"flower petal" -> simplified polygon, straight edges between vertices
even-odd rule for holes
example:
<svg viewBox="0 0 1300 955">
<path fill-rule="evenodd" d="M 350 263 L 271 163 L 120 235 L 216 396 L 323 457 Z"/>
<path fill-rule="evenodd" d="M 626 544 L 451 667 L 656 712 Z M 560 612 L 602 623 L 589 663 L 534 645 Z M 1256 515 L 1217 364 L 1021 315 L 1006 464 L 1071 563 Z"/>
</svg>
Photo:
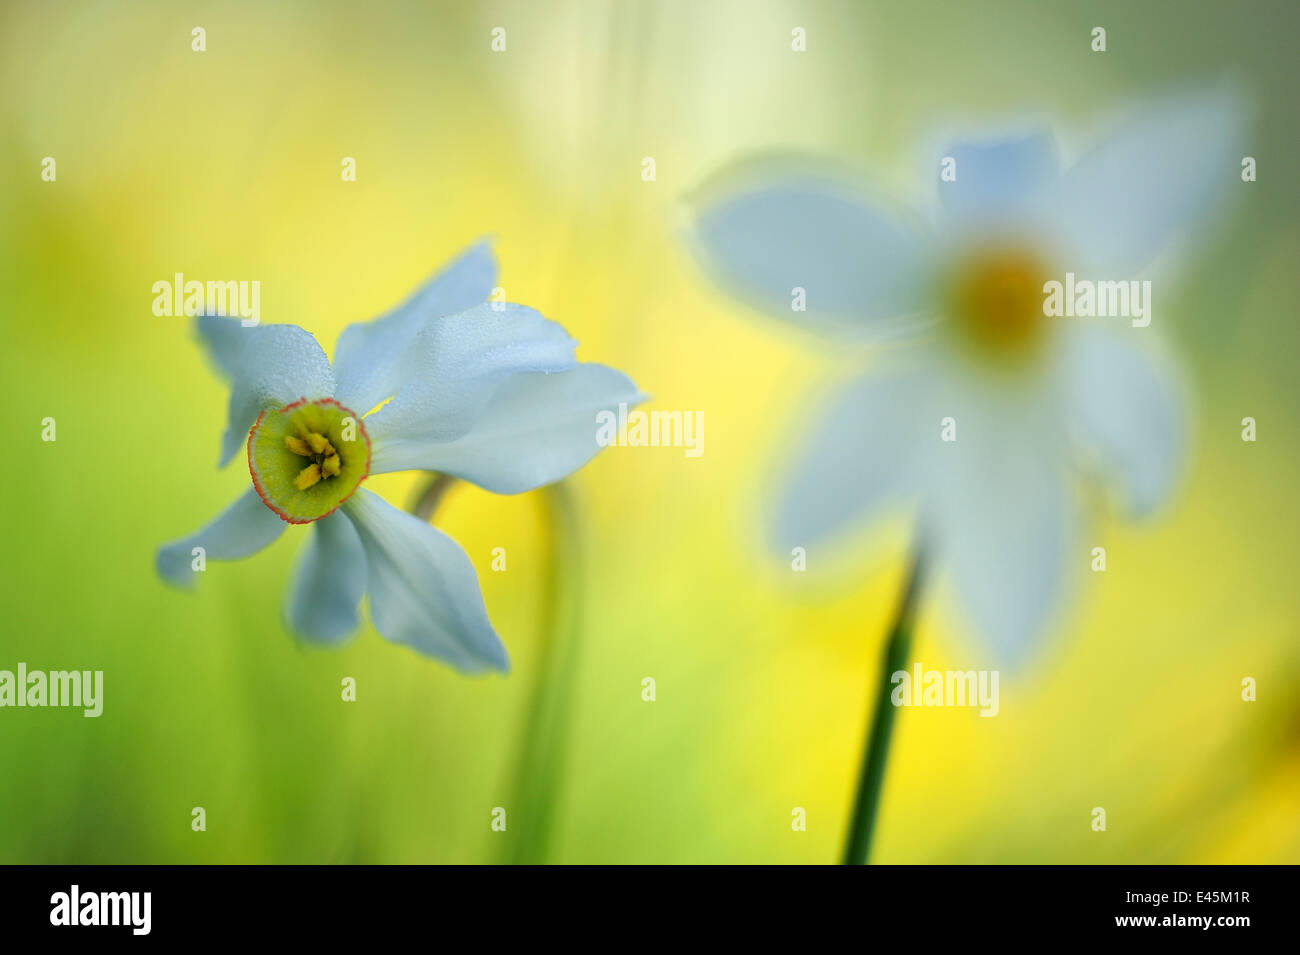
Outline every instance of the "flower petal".
<svg viewBox="0 0 1300 955">
<path fill-rule="evenodd" d="M 498 272 L 496 260 L 489 243 L 484 240 L 468 250 L 428 282 L 403 305 L 372 321 L 350 324 L 341 334 L 335 351 L 334 366 L 338 382 L 337 396 L 342 403 L 364 415 L 381 402 L 395 393 L 401 383 L 396 376 L 398 361 L 417 334 L 437 318 L 462 312 L 487 300 L 496 285 Z"/>
<path fill-rule="evenodd" d="M 853 524 L 867 524 L 916 490 L 923 440 L 937 432 L 937 423 L 922 435 L 928 404 L 926 378 L 915 370 L 893 368 L 883 371 L 874 371 L 839 388 L 827 399 L 816 421 L 808 428 L 792 454 L 795 464 L 781 491 L 772 543 L 780 554 L 787 554 L 793 546 L 810 546 Z"/>
<path fill-rule="evenodd" d="M 1136 277 L 1178 233 L 1204 213 L 1219 190 L 1227 189 L 1236 178 L 1235 163 L 1240 154 L 1242 103 L 1229 92 L 1198 92 L 1171 96 L 1146 106 L 1115 134 L 1080 159 L 1063 177 L 1062 222 L 1072 233 L 1081 262 L 1076 270 L 1095 277 L 1119 280 Z"/>
<path fill-rule="evenodd" d="M 559 324 L 548 320 L 534 310 L 521 305 L 485 303 L 467 311 L 438 320 L 416 336 L 398 363 L 401 385 L 394 398 L 367 419 L 367 428 L 373 442 L 388 438 L 403 440 L 449 441 L 469 433 L 504 379 L 522 372 L 556 372 L 573 368 L 576 343 Z"/>
<path fill-rule="evenodd" d="M 194 534 L 160 548 L 156 558 L 156 570 L 162 578 L 173 585 L 189 588 L 193 586 L 195 573 L 192 567 L 195 556 L 192 549 L 202 547 L 205 560 L 238 560 L 259 552 L 277 539 L 287 525 L 268 509 L 251 487 L 216 519 Z"/>
<path fill-rule="evenodd" d="M 286 324 L 243 327 L 238 319 L 206 315 L 197 318 L 197 333 L 221 371 L 231 382 L 228 425 L 222 440 L 219 464 L 223 466 L 229 462 L 244 442 L 253 423 L 263 410 L 284 406 L 300 398 L 330 397 L 334 392 L 334 380 L 328 359 L 311 334 L 300 327 Z"/>
<path fill-rule="evenodd" d="M 1060 161 L 1054 137 L 1049 130 L 1037 130 L 998 140 L 956 142 L 943 152 L 944 157 L 953 159 L 955 179 L 939 182 L 939 194 L 946 226 L 987 228 L 991 224 L 1045 216 L 1047 203 L 1055 196 L 1061 173 Z"/>
<path fill-rule="evenodd" d="M 580 364 L 574 369 L 554 374 L 531 373 L 512 376 L 501 385 L 482 416 L 467 434 L 449 443 L 423 439 L 375 440 L 371 471 L 431 470 L 458 476 L 497 494 L 518 494 L 556 481 L 581 468 L 601 449 L 597 439 L 600 411 L 617 414 L 620 403 L 631 407 L 646 400 L 626 374 L 598 364 Z"/>
<path fill-rule="evenodd" d="M 1122 490 L 1127 509 L 1137 517 L 1153 511 L 1168 495 L 1182 466 L 1187 447 L 1187 424 L 1183 411 L 1182 389 L 1171 364 L 1155 351 L 1139 349 L 1123 330 L 1074 329 L 1068 342 L 1065 384 L 1068 392 L 1069 428 L 1085 457 L 1093 456 L 1106 476 L 1114 477 Z"/>
<path fill-rule="evenodd" d="M 1059 440 L 1054 440 L 1055 415 L 1046 400 L 1041 408 L 1021 409 L 965 406 L 955 411 L 959 439 L 946 447 L 951 454 L 946 464 L 931 464 L 931 490 L 925 531 L 933 540 L 936 560 L 947 568 L 959 602 L 982 642 L 1010 667 L 1022 662 L 1063 601 L 1071 562 L 1082 568 L 1087 555 L 1074 550 L 1074 532 L 1077 522 L 1065 467 L 1068 458 Z"/>
<path fill-rule="evenodd" d="M 359 605 L 366 584 L 366 558 L 358 535 L 350 520 L 344 514 L 336 513 L 314 522 L 315 528 L 294 569 L 285 615 L 290 630 L 311 641 L 333 645 L 340 644 L 356 631 L 359 624 Z"/>
<path fill-rule="evenodd" d="M 505 649 L 488 620 L 474 567 L 460 546 L 441 531 L 394 507 L 362 487 L 342 508 L 353 522 L 366 555 L 370 612 L 376 628 L 385 638 L 444 661 L 466 672 L 509 668 Z"/>
<path fill-rule="evenodd" d="M 908 330 L 913 323 L 899 317 L 912 316 L 926 307 L 923 295 L 927 248 L 920 233 L 842 177 L 818 171 L 811 163 L 760 170 L 747 166 L 727 171 L 721 178 L 726 183 L 757 183 L 737 192 L 733 185 L 724 197 L 703 203 L 695 225 L 697 256 L 716 281 L 751 306 L 803 327 L 861 338 L 890 338 Z M 797 289 L 804 289 L 806 310 L 795 310 Z"/>
</svg>

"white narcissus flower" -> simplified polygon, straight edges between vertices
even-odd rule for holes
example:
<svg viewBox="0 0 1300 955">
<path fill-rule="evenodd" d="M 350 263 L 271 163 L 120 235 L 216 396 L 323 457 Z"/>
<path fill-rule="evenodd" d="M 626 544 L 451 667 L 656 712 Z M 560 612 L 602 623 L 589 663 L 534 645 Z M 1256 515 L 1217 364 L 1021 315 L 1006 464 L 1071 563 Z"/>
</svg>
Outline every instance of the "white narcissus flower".
<svg viewBox="0 0 1300 955">
<path fill-rule="evenodd" d="M 1165 498 L 1181 468 L 1186 429 L 1176 377 L 1154 346 L 1156 333 L 1122 318 L 1058 318 L 1044 316 L 1045 284 L 1073 271 L 1080 281 L 1135 281 L 1236 177 L 1239 100 L 1228 93 L 1201 92 L 1154 101 L 1064 171 L 1051 133 L 1039 131 L 1000 141 L 958 143 L 932 159 L 935 179 L 947 165 L 957 178 L 937 184 L 940 200 L 930 228 L 906 220 L 841 176 L 800 162 L 732 169 L 699 206 L 696 241 L 701 260 L 718 281 L 754 306 L 823 333 L 834 342 L 911 338 L 909 344 L 884 350 L 870 370 L 840 387 L 820 416 L 800 435 L 777 511 L 772 542 L 785 554 L 878 519 L 893 507 L 917 502 L 928 560 L 943 567 L 978 636 L 1009 662 L 1017 662 L 1058 605 L 1072 568 L 1087 568 L 1093 543 L 1080 550 L 1073 481 L 1080 473 L 1105 475 L 1134 513 L 1148 512 Z M 1155 326 L 1170 319 L 1174 297 L 1158 279 L 1152 288 Z M 955 425 L 955 441 L 941 440 L 947 418 Z M 757 173 L 757 183 L 737 188 L 739 176 Z"/>
<path fill-rule="evenodd" d="M 157 572 L 173 585 L 192 586 L 196 547 L 210 560 L 235 560 L 252 555 L 275 541 L 290 523 L 316 525 L 294 572 L 285 613 L 290 629 L 315 643 L 340 644 L 357 629 L 362 592 L 368 594 L 371 618 L 381 635 L 468 672 L 508 669 L 506 650 L 488 619 L 474 568 L 461 547 L 445 534 L 361 487 L 368 474 L 422 469 L 452 475 L 499 494 L 521 493 L 556 481 L 579 469 L 597 453 L 597 414 L 645 400 L 628 376 L 602 365 L 576 362 L 575 343 L 560 325 L 521 305 L 486 302 L 498 279 L 495 258 L 485 242 L 467 251 L 399 308 L 371 322 L 351 324 L 341 333 L 332 364 L 310 333 L 294 325 L 241 326 L 240 320 L 205 315 L 197 320 L 199 337 L 231 385 L 228 424 L 218 462 L 224 466 L 245 445 L 252 486 L 210 525 L 158 551 Z"/>
</svg>

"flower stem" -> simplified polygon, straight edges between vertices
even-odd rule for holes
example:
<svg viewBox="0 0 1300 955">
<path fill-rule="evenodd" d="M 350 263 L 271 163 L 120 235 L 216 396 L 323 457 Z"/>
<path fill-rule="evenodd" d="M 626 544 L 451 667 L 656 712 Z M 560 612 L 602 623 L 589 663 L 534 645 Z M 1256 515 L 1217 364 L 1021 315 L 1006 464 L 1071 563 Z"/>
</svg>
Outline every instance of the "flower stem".
<svg viewBox="0 0 1300 955">
<path fill-rule="evenodd" d="M 923 568 L 923 558 L 919 546 L 912 561 L 901 600 L 885 650 L 876 690 L 876 695 L 843 856 L 843 865 L 862 865 L 868 862 L 885 773 L 896 708 L 891 702 L 892 674 L 906 668 L 912 640 L 917 600 Z"/>
<path fill-rule="evenodd" d="M 546 859 L 561 788 L 568 736 L 568 703 L 572 698 L 579 643 L 579 589 L 581 554 L 576 506 L 568 485 L 562 481 L 541 489 L 540 494 L 548 528 L 548 549 L 541 638 L 527 704 L 525 731 L 521 738 L 512 787 L 512 802 L 516 807 L 512 820 L 519 835 L 518 842 L 512 841 L 507 860 L 519 864 L 538 864 Z"/>
<path fill-rule="evenodd" d="M 457 480 L 452 476 L 435 472 L 428 483 L 410 508 L 411 512 L 421 520 L 428 523 L 450 487 Z"/>
<path fill-rule="evenodd" d="M 566 704 L 571 697 L 578 646 L 579 591 L 576 582 L 581 578 L 581 553 L 576 506 L 567 482 L 560 481 L 538 491 L 543 509 L 548 541 L 543 599 L 541 637 L 526 704 L 524 726 L 516 759 L 512 786 L 510 828 L 521 835 L 509 844 L 507 861 L 535 865 L 546 858 L 560 787 L 567 740 L 568 716 Z M 455 478 L 434 473 L 408 509 L 423 521 L 430 521 Z"/>
</svg>

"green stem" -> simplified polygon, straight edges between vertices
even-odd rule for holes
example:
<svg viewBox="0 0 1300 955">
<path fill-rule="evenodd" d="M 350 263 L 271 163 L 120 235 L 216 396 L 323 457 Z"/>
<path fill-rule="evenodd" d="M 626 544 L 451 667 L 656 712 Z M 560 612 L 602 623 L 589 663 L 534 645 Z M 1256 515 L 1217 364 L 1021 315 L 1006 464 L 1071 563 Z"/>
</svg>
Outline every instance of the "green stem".
<svg viewBox="0 0 1300 955">
<path fill-rule="evenodd" d="M 510 830 L 520 835 L 507 843 L 507 861 L 523 864 L 538 864 L 546 858 L 562 779 L 568 731 L 568 702 L 571 698 L 578 650 L 578 582 L 581 572 L 577 510 L 569 486 L 563 480 L 538 491 L 547 529 L 548 550 L 545 561 L 541 637 L 527 697 L 524 725 L 515 764 L 509 819 Z M 410 506 L 411 513 L 429 522 L 456 478 L 435 473 Z"/>
<path fill-rule="evenodd" d="M 568 703 L 572 696 L 578 651 L 579 581 L 581 573 L 577 510 L 567 483 L 559 482 L 539 491 L 549 530 L 541 639 L 529 693 L 524 733 L 521 737 L 512 787 L 513 827 L 519 836 L 508 853 L 508 861 L 520 864 L 539 864 L 547 857 L 561 786 L 568 739 Z"/>
<path fill-rule="evenodd" d="M 878 679 L 872 717 L 844 850 L 843 863 L 847 865 L 862 865 L 868 862 L 884 779 L 896 709 L 891 700 L 893 673 L 906 669 L 913 632 L 917 600 L 923 568 L 922 554 L 919 547 L 912 562 L 901 601 L 885 649 L 882 669 Z"/>
<path fill-rule="evenodd" d="M 431 479 L 415 500 L 409 510 L 424 522 L 428 523 L 447 492 L 456 479 L 449 475 L 436 473 L 431 475 Z"/>
</svg>

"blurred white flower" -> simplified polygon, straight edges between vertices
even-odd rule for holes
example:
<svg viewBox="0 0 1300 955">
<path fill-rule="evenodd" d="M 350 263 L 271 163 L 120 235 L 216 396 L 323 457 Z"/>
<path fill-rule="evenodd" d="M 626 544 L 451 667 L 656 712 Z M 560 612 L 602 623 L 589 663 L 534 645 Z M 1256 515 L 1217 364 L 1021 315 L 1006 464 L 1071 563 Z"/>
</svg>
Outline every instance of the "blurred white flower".
<svg viewBox="0 0 1300 955">
<path fill-rule="evenodd" d="M 1182 93 L 1149 104 L 1064 171 L 1052 135 L 1042 129 L 999 140 L 958 142 L 933 158 L 933 175 L 947 167 L 956 179 L 939 182 L 939 202 L 928 228 L 899 214 L 842 175 L 809 162 L 745 163 L 718 176 L 697 211 L 697 253 L 715 279 L 751 305 L 821 333 L 841 348 L 857 340 L 909 339 L 882 352 L 869 371 L 840 387 L 799 439 L 776 514 L 773 543 L 786 555 L 793 546 L 810 546 L 915 501 L 928 559 L 944 568 L 977 634 L 1008 663 L 1021 659 L 1060 603 L 1071 571 L 1089 566 L 1091 544 L 1081 548 L 1073 477 L 1101 473 L 1119 491 L 1130 513 L 1147 513 L 1168 495 L 1184 457 L 1186 425 L 1175 376 L 1155 347 L 1153 331 L 1115 318 L 1057 318 L 1044 316 L 1044 284 L 1071 271 L 1082 278 L 1111 281 L 1137 280 L 1180 233 L 1201 220 L 1215 194 L 1235 181 L 1240 101 L 1225 92 Z M 1173 296 L 1155 283 L 1156 326 Z"/>
</svg>

